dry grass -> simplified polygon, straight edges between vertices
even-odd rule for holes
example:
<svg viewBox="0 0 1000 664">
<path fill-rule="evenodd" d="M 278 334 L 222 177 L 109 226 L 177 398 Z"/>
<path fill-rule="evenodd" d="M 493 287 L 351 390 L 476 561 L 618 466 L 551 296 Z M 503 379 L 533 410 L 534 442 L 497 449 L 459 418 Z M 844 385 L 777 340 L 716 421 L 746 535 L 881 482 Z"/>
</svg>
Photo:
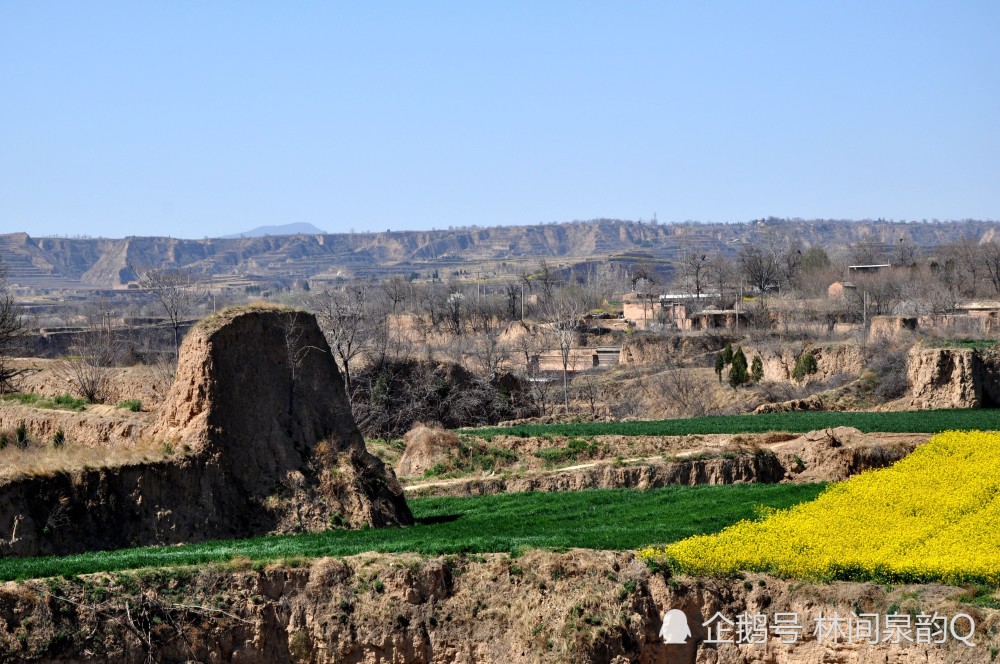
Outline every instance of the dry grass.
<svg viewBox="0 0 1000 664">
<path fill-rule="evenodd" d="M 293 312 L 298 310 L 286 305 L 261 301 L 254 301 L 243 305 L 236 305 L 228 307 L 204 317 L 196 323 L 196 327 L 211 331 L 215 331 L 225 323 L 244 313 L 263 311 Z"/>
<path fill-rule="evenodd" d="M 182 455 L 185 451 L 169 444 L 144 439 L 133 445 L 88 446 L 67 441 L 62 447 L 55 447 L 51 441 L 40 442 L 32 441 L 24 450 L 11 444 L 0 450 L 0 483 L 28 477 L 49 476 L 59 472 L 119 466 L 144 461 L 156 461 Z"/>
</svg>

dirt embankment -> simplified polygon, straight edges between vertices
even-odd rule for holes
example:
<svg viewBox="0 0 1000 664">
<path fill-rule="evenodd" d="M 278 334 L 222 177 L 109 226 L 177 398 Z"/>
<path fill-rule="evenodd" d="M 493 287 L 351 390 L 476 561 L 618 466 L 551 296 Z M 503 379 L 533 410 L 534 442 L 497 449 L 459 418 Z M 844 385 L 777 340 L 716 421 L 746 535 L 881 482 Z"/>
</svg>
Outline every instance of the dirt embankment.
<svg viewBox="0 0 1000 664">
<path fill-rule="evenodd" d="M 344 559 L 319 559 L 300 567 L 206 567 L 105 575 L 4 585 L 0 591 L 0 662 L 229 662 L 272 664 L 288 662 L 497 663 L 510 664 L 550 662 L 791 664 L 821 662 L 852 664 L 883 662 L 990 662 L 1000 642 L 996 632 L 1000 612 L 959 603 L 963 590 L 937 585 L 890 588 L 876 584 L 788 582 L 756 574 L 737 580 L 670 578 L 651 572 L 630 553 L 573 550 L 562 553 L 533 551 L 515 559 L 508 555 L 425 557 L 413 555 L 365 554 Z M 875 645 L 817 640 L 814 626 L 819 615 L 846 618 L 854 613 L 915 615 L 936 613 L 950 618 L 963 612 L 975 620 L 974 649 L 950 637 L 945 644 L 883 643 Z M 783 645 L 781 633 L 763 632 L 761 644 L 706 644 L 716 612 L 734 621 L 742 614 L 762 614 L 771 625 L 776 613 L 794 613 L 802 630 L 796 643 Z M 666 610 L 681 610 L 692 634 L 681 645 L 666 645 L 659 634 Z"/>
<path fill-rule="evenodd" d="M 92 406 L 82 412 L 29 407 L 7 402 L 0 402 L 0 432 L 12 431 L 23 422 L 31 441 L 49 443 L 58 430 L 62 430 L 67 440 L 73 444 L 95 447 L 124 447 L 136 445 L 142 432 L 153 422 L 153 415 L 146 413 L 134 413 L 125 409 Z"/>
<path fill-rule="evenodd" d="M 679 358 L 695 366 L 711 367 L 714 353 L 723 349 L 728 341 L 736 341 L 723 335 L 671 335 L 667 336 L 643 334 L 628 336 L 622 344 L 619 361 L 621 365 L 630 367 L 656 365 L 662 365 L 667 358 L 674 360 Z"/>
<path fill-rule="evenodd" d="M 340 524 L 377 526 L 412 522 L 396 477 L 368 452 L 353 420 L 340 376 L 322 333 L 311 314 L 279 310 L 244 309 L 225 312 L 194 327 L 183 343 L 176 379 L 155 423 L 140 435 L 175 454 L 170 459 L 39 473 L 0 484 L 0 551 L 7 554 L 34 555 L 292 531 L 326 529 L 335 517 Z"/>
<path fill-rule="evenodd" d="M 865 362 L 863 349 L 855 344 L 832 344 L 821 346 L 815 346 L 800 350 L 785 346 L 774 348 L 763 348 L 745 347 L 744 351 L 750 363 L 755 356 L 761 356 L 764 381 L 785 382 L 791 380 L 799 356 L 806 351 L 811 352 L 816 360 L 817 372 L 809 376 L 809 380 L 818 381 L 826 381 L 835 376 L 842 375 L 858 376 L 864 370 Z"/>
<path fill-rule="evenodd" d="M 939 408 L 979 408 L 1000 406 L 1000 358 L 996 351 L 988 350 L 953 348 L 926 348 L 917 346 L 910 350 L 908 357 L 908 378 L 910 386 L 909 394 L 899 400 L 888 404 L 887 408 L 895 410 L 905 410 Z"/>
<path fill-rule="evenodd" d="M 104 403 L 115 404 L 127 400 L 139 400 L 144 410 L 153 410 L 164 401 L 172 382 L 173 376 L 168 366 L 140 366 L 108 368 L 108 378 L 104 392 Z M 59 373 L 60 360 L 33 358 L 17 359 L 14 366 L 28 370 L 19 382 L 18 388 L 24 392 L 29 392 L 46 397 L 54 397 L 66 394 L 75 394 L 77 390 L 73 384 Z"/>
<path fill-rule="evenodd" d="M 547 450 L 572 449 L 565 440 L 557 441 L 535 438 L 495 437 L 491 444 L 512 454 L 510 467 L 443 479 L 410 477 L 405 490 L 411 495 L 477 495 L 525 491 L 568 491 L 598 488 L 628 488 L 649 489 L 671 485 L 839 481 L 866 470 L 890 466 L 929 438 L 927 434 L 865 434 L 851 427 L 836 427 L 802 434 L 759 434 L 656 437 L 597 436 L 591 444 L 597 457 L 559 468 L 546 467 L 536 454 Z M 442 463 L 452 463 L 462 442 L 452 432 L 415 430 L 398 465 L 401 476 Z"/>
</svg>

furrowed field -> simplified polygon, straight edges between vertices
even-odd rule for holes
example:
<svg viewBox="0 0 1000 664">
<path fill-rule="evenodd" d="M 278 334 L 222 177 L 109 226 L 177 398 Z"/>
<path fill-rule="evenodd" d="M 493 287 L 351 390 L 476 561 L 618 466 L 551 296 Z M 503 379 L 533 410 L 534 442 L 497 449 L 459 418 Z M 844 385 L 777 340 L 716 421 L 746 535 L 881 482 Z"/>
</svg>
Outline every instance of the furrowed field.
<svg viewBox="0 0 1000 664">
<path fill-rule="evenodd" d="M 867 433 L 933 433 L 956 429 L 976 429 L 987 430 L 1000 428 L 1000 411 L 989 409 L 945 409 L 935 410 L 899 412 L 859 412 L 809 411 L 706 417 L 653 421 L 617 422 L 589 422 L 543 425 L 525 425 L 468 429 L 463 432 L 488 440 L 497 435 L 528 437 L 551 435 L 576 436 L 619 435 L 625 436 L 760 433 L 775 431 L 798 433 L 839 426 L 851 426 Z"/>
<path fill-rule="evenodd" d="M 651 548 L 640 552 L 644 558 L 660 560 L 684 572 L 699 575 L 730 575 L 742 571 L 760 571 L 780 576 L 820 580 L 870 580 L 884 582 L 926 582 L 939 580 L 954 584 L 979 582 L 1000 585 L 1000 542 L 995 525 L 1000 522 L 1000 434 L 993 432 L 949 432 L 940 434 L 891 468 L 864 473 L 838 485 L 830 485 L 818 499 L 778 512 L 761 521 L 742 521 L 715 535 L 696 536 L 662 548 Z"/>
<path fill-rule="evenodd" d="M 817 497 L 824 485 L 820 484 L 676 487 L 645 491 L 624 489 L 555 493 L 526 493 L 458 498 L 429 498 L 408 500 L 418 524 L 412 527 L 365 530 L 343 530 L 165 547 L 138 548 L 61 557 L 0 559 L 0 580 L 20 579 L 141 568 L 229 561 L 237 557 L 260 561 L 307 557 L 352 555 L 368 551 L 395 552 L 417 552 L 425 554 L 511 552 L 530 547 L 559 548 L 575 547 L 616 550 L 635 549 L 657 542 L 669 542 L 700 533 L 710 533 L 754 515 L 762 508 L 782 508 Z"/>
</svg>

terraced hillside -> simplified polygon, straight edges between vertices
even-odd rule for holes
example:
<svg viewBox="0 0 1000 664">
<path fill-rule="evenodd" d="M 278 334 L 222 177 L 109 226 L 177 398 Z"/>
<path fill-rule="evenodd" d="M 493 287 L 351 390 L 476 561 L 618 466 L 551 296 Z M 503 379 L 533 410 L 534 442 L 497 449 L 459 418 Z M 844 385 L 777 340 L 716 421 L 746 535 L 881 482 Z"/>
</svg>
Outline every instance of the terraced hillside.
<svg viewBox="0 0 1000 664">
<path fill-rule="evenodd" d="M 637 253 L 650 259 L 674 261 L 693 251 L 732 254 L 740 242 L 762 241 L 774 235 L 792 237 L 806 244 L 843 245 L 870 236 L 891 243 L 904 236 L 921 249 L 964 238 L 978 239 L 995 230 L 996 223 L 971 221 L 930 224 L 918 223 L 770 220 L 743 224 L 655 224 L 614 220 L 602 220 L 556 224 L 422 231 L 398 231 L 194 240 L 171 238 L 130 237 L 119 239 L 32 238 L 21 232 L 0 237 L 0 256 L 10 267 L 10 282 L 30 288 L 58 287 L 68 280 L 82 287 L 119 288 L 131 278 L 129 263 L 159 267 L 189 267 L 214 275 L 252 275 L 291 278 L 309 278 L 341 274 L 349 276 L 383 275 L 446 266 L 558 258 L 571 262 Z"/>
</svg>

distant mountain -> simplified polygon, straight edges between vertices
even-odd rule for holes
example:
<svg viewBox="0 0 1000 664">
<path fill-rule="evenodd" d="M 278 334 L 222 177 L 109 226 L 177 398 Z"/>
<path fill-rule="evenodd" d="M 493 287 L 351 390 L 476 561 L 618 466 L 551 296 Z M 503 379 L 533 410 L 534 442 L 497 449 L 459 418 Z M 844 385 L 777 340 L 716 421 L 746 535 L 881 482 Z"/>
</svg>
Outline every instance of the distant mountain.
<svg viewBox="0 0 1000 664">
<path fill-rule="evenodd" d="M 289 224 L 269 226 L 262 226 L 240 233 L 222 236 L 221 239 L 233 239 L 272 236 L 283 236 L 301 234 L 327 234 L 327 232 L 316 227 L 309 223 L 289 223 Z"/>
<path fill-rule="evenodd" d="M 771 218 L 742 223 L 695 223 L 657 224 L 608 219 L 527 226 L 469 227 L 436 230 L 324 234 L 307 223 L 257 228 L 242 236 L 196 240 L 165 237 L 85 238 L 33 238 L 25 233 L 0 234 L 0 260 L 7 271 L 7 283 L 34 289 L 125 288 L 134 276 L 129 265 L 146 265 L 163 269 L 188 268 L 238 290 L 262 280 L 277 284 L 306 279 L 313 286 L 345 279 L 385 278 L 390 275 L 428 277 L 443 272 L 444 279 L 501 265 L 505 275 L 533 272 L 541 258 L 561 267 L 578 265 L 590 270 L 590 261 L 612 261 L 621 266 L 648 263 L 666 278 L 672 267 L 691 255 L 724 255 L 735 261 L 741 245 L 789 240 L 805 248 L 818 245 L 826 248 L 832 257 L 846 256 L 848 246 L 859 241 L 878 243 L 887 254 L 903 237 L 930 257 L 935 246 L 960 240 L 1000 239 L 1000 221 L 911 222 L 779 219 Z"/>
</svg>

